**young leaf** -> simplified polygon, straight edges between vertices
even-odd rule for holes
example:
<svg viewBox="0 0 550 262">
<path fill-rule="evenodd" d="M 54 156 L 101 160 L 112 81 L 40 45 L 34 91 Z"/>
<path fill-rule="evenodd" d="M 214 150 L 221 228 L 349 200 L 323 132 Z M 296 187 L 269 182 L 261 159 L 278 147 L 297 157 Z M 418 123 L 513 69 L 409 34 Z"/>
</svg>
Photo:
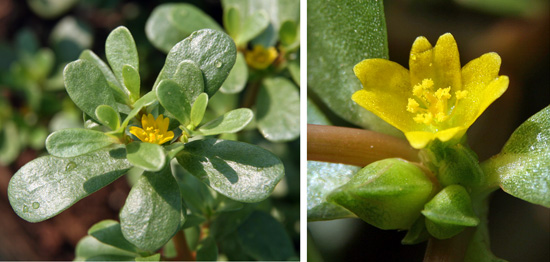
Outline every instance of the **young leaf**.
<svg viewBox="0 0 550 262">
<path fill-rule="evenodd" d="M 164 167 L 166 162 L 166 158 L 165 153 L 161 145 L 143 142 L 134 141 L 126 145 L 127 153 L 127 158 L 130 163 L 147 171 L 159 171 Z"/>
<path fill-rule="evenodd" d="M 104 125 L 109 127 L 112 130 L 116 130 L 119 128 L 120 124 L 120 117 L 118 113 L 111 107 L 107 105 L 101 105 L 96 108 L 96 109 L 95 113 L 97 118 L 100 123 Z"/>
<path fill-rule="evenodd" d="M 172 175 L 168 166 L 159 172 L 145 172 L 131 190 L 125 204 L 120 213 L 120 221 L 122 232 L 125 238 L 134 245 L 141 249 L 151 251 L 157 250 L 165 244 L 177 231 L 180 225 L 181 219 L 181 201 L 180 192 L 177 183 Z"/>
<path fill-rule="evenodd" d="M 125 128 L 128 124 L 130 120 L 136 116 L 142 108 L 151 104 L 157 100 L 157 97 L 155 92 L 151 91 L 145 95 L 135 102 L 133 106 L 134 107 L 128 114 L 121 126 L 121 128 Z M 116 131 L 121 131 L 122 133 L 121 129 Z"/>
<path fill-rule="evenodd" d="M 231 7 L 224 8 L 223 19 L 223 23 L 226 30 L 229 35 L 234 39 L 238 39 L 241 32 L 241 17 L 240 12 L 238 8 L 234 6 L 229 6 Z"/>
<path fill-rule="evenodd" d="M 105 47 L 105 51 L 107 59 L 116 78 L 118 79 L 119 83 L 124 83 L 123 74 L 123 66 L 127 64 L 131 66 L 139 72 L 139 59 L 136 46 L 133 38 L 130 32 L 127 28 L 123 26 L 119 26 L 110 33 L 106 40 Z"/>
<path fill-rule="evenodd" d="M 186 145 L 185 150 L 180 153 L 177 159 L 180 164 L 193 175 L 200 179 L 218 192 L 232 199 L 243 202 L 257 202 L 267 198 L 284 175 L 284 168 L 280 160 L 270 152 L 257 146 L 241 142 L 210 139 L 192 141 Z"/>
<path fill-rule="evenodd" d="M 198 130 L 201 134 L 206 136 L 211 135 L 215 135 L 223 133 L 236 133 L 242 129 L 251 121 L 253 117 L 253 113 L 250 109 L 246 108 L 240 108 L 231 111 L 201 126 Z"/>
<path fill-rule="evenodd" d="M 295 42 L 299 40 L 299 35 L 298 26 L 294 21 L 290 20 L 284 22 L 281 26 L 279 33 L 279 37 L 281 42 L 284 46 L 290 46 L 294 44 Z"/>
<path fill-rule="evenodd" d="M 30 222 L 39 222 L 55 216 L 81 199 L 109 184 L 125 173 L 131 166 L 120 149 L 107 149 L 72 158 L 59 158 L 52 156 L 46 156 L 38 158 L 26 164 L 13 176 L 9 183 L 8 192 L 9 201 L 15 212 L 22 218 Z"/>
<path fill-rule="evenodd" d="M 298 137 L 300 133 L 300 104 L 298 91 L 293 83 L 286 79 L 281 77 L 269 79 L 264 80 L 264 84 L 260 90 L 256 104 L 257 108 L 257 118 L 258 128 L 265 138 L 271 141 L 276 142 L 290 141 Z"/>
<path fill-rule="evenodd" d="M 66 87 L 66 89 L 73 102 L 85 113 L 97 121 L 95 113 L 96 108 L 101 105 L 108 105 L 113 108 L 117 108 L 117 106 L 112 92 L 102 72 L 94 63 L 84 60 L 78 60 L 68 64 L 64 70 L 64 80 Z"/>
<path fill-rule="evenodd" d="M 244 88 L 248 79 L 248 67 L 246 63 L 245 59 L 242 53 L 238 51 L 235 64 L 224 83 L 222 85 L 220 89 L 221 92 L 227 94 L 233 94 L 241 92 Z"/>
<path fill-rule="evenodd" d="M 239 38 L 235 41 L 239 46 L 246 43 L 254 38 L 264 31 L 268 27 L 269 23 L 269 17 L 267 13 L 263 10 L 258 10 L 246 18 L 243 25 L 241 33 L 239 34 Z"/>
<path fill-rule="evenodd" d="M 234 42 L 227 34 L 210 29 L 204 29 L 195 32 L 185 39 L 174 46 L 169 52 L 164 66 L 156 81 L 154 86 L 157 86 L 162 80 L 169 79 L 173 79 L 179 64 L 184 60 L 192 60 L 201 69 L 204 75 L 204 92 L 211 96 L 218 90 L 227 77 L 235 62 L 236 56 L 236 48 Z"/>
<path fill-rule="evenodd" d="M 139 73 L 136 68 L 130 65 L 126 64 L 125 64 L 122 69 L 122 75 L 124 86 L 129 90 L 130 94 L 131 97 L 133 101 L 137 101 L 140 97 L 140 77 Z"/>
<path fill-rule="evenodd" d="M 84 236 L 78 243 L 75 249 L 75 261 L 132 261 L 138 254 L 134 252 L 130 252 L 101 242 L 95 238 L 91 236 Z"/>
<path fill-rule="evenodd" d="M 177 66 L 176 72 L 172 78 L 179 85 L 184 88 L 185 91 L 190 102 L 191 105 L 199 95 L 204 92 L 204 79 L 203 74 L 200 68 L 193 61 L 189 60 L 184 60 Z"/>
<path fill-rule="evenodd" d="M 92 236 L 101 242 L 115 247 L 120 249 L 125 250 L 132 252 L 138 252 L 135 246 L 126 240 L 122 234 L 121 228 L 120 224 L 116 221 L 112 220 L 104 220 L 94 224 L 88 231 L 88 235 Z"/>
<path fill-rule="evenodd" d="M 199 125 L 201 123 L 208 104 L 208 95 L 205 93 L 201 93 L 194 102 L 192 107 L 190 116 L 191 124 L 195 127 Z"/>
<path fill-rule="evenodd" d="M 88 129 L 76 128 L 66 129 L 57 131 L 48 136 L 46 140 L 46 148 L 51 155 L 59 157 L 73 157 L 85 154 L 108 146 L 117 142 L 115 138 L 108 135 L 102 132 Z"/>
<path fill-rule="evenodd" d="M 156 93 L 159 101 L 165 109 L 173 115 L 180 123 L 185 125 L 190 122 L 189 117 L 190 119 L 191 104 L 190 99 L 187 95 L 184 88 L 172 80 L 167 79 L 160 82 L 157 88 Z"/>
</svg>

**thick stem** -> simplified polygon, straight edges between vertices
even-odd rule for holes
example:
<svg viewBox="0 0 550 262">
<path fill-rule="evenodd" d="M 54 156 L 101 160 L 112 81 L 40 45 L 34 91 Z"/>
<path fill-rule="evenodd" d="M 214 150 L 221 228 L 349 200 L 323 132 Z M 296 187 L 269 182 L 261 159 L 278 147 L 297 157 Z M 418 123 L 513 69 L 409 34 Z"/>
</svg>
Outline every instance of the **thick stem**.
<svg viewBox="0 0 550 262">
<path fill-rule="evenodd" d="M 308 160 L 348 164 L 362 167 L 376 161 L 388 158 L 401 158 L 413 162 L 419 162 L 418 151 L 410 146 L 408 141 L 384 134 L 361 129 L 332 126 L 314 125 L 308 124 L 307 135 L 307 156 Z"/>
<path fill-rule="evenodd" d="M 189 248 L 185 235 L 183 231 L 179 231 L 172 239 L 174 243 L 175 248 L 177 252 L 177 256 L 170 260 L 177 261 L 195 261 L 195 257 L 193 253 Z"/>
</svg>

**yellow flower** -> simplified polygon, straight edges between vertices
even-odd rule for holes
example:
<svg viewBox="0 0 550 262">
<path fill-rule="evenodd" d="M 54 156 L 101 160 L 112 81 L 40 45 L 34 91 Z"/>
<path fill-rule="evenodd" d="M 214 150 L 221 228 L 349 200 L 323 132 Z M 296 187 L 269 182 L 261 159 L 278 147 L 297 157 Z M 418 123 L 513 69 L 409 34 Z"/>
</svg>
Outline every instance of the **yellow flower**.
<svg viewBox="0 0 550 262">
<path fill-rule="evenodd" d="M 151 113 L 147 115 L 142 115 L 142 128 L 133 126 L 130 127 L 130 133 L 134 135 L 138 138 L 143 142 L 158 144 L 162 144 L 169 141 L 174 138 L 174 133 L 171 131 L 167 131 L 169 123 L 169 118 L 164 118 L 163 115 L 159 115 L 156 121 Z"/>
<path fill-rule="evenodd" d="M 452 34 L 448 33 L 440 36 L 434 48 L 425 37 L 418 37 L 411 48 L 409 64 L 410 71 L 396 63 L 383 59 L 367 59 L 354 66 L 354 71 L 364 87 L 352 95 L 352 99 L 360 105 L 383 119 L 403 132 L 412 146 L 417 149 L 424 148 L 431 140 L 438 139 L 443 142 L 462 137 L 466 131 L 486 108 L 504 93 L 508 86 L 509 80 L 507 76 L 498 76 L 501 60 L 497 53 L 487 53 L 471 61 L 461 68 L 458 49 Z"/>
<path fill-rule="evenodd" d="M 273 63 L 273 61 L 278 57 L 278 53 L 274 47 L 270 47 L 266 49 L 262 45 L 257 45 L 251 50 L 246 50 L 245 57 L 247 64 L 253 68 L 262 70 L 266 68 Z"/>
</svg>

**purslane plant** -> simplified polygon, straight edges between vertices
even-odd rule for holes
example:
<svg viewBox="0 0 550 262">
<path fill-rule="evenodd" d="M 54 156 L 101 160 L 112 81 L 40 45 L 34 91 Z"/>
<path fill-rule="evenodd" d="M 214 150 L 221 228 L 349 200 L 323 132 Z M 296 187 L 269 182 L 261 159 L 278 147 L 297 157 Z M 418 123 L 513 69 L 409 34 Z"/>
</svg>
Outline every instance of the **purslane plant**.
<svg viewBox="0 0 550 262">
<path fill-rule="evenodd" d="M 244 203 L 258 202 L 267 198 L 284 175 L 284 168 L 279 158 L 263 148 L 242 142 L 216 139 L 208 136 L 238 132 L 252 120 L 254 114 L 249 109 L 241 108 L 230 111 L 206 123 L 202 122 L 209 98 L 217 92 L 235 63 L 237 49 L 232 39 L 225 33 L 209 29 L 198 30 L 174 46 L 169 52 L 164 66 L 150 92 L 141 95 L 138 55 L 132 35 L 124 26 L 112 31 L 106 41 L 105 51 L 108 65 L 90 50 L 83 51 L 79 59 L 68 64 L 64 71 L 64 80 L 67 92 L 75 104 L 84 112 L 85 128 L 64 129 L 53 133 L 46 139 L 46 147 L 50 155 L 33 160 L 21 168 L 10 180 L 8 191 L 10 204 L 20 217 L 31 222 L 43 221 L 58 214 L 80 200 L 119 178 L 130 170 L 144 171 L 132 188 L 120 215 L 120 222 L 104 221 L 89 229 L 90 237 L 84 238 L 77 248 L 77 259 L 160 259 L 160 254 L 154 253 L 173 237 L 182 238 L 182 229 L 194 227 L 218 217 L 212 210 L 220 212 L 242 209 Z M 196 259 L 216 260 L 217 250 L 214 236 L 226 234 L 220 229 L 209 230 L 207 225 L 202 230 Z M 248 207 L 246 213 L 259 221 L 267 221 Z M 190 206 L 197 197 L 208 198 L 208 202 Z M 200 197 L 191 193 L 202 190 Z M 206 212 L 191 212 L 202 208 Z"/>
</svg>

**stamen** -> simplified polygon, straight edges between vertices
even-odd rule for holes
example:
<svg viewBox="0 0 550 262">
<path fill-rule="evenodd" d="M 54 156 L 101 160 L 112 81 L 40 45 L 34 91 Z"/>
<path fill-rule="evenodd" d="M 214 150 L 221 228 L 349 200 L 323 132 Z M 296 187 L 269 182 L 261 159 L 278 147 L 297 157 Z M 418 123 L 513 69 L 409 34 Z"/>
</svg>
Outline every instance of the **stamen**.
<svg viewBox="0 0 550 262">
<path fill-rule="evenodd" d="M 434 93 L 434 83 L 432 79 L 427 78 L 422 80 L 422 82 L 415 85 L 412 91 L 414 98 L 408 98 L 407 111 L 416 114 L 413 118 L 414 122 L 432 125 L 446 121 L 452 112 L 449 112 L 448 101 L 452 97 L 451 92 L 451 86 L 444 88 L 438 88 Z M 454 107 L 458 101 L 467 96 L 467 91 L 455 91 L 455 98 L 456 96 Z"/>
</svg>

